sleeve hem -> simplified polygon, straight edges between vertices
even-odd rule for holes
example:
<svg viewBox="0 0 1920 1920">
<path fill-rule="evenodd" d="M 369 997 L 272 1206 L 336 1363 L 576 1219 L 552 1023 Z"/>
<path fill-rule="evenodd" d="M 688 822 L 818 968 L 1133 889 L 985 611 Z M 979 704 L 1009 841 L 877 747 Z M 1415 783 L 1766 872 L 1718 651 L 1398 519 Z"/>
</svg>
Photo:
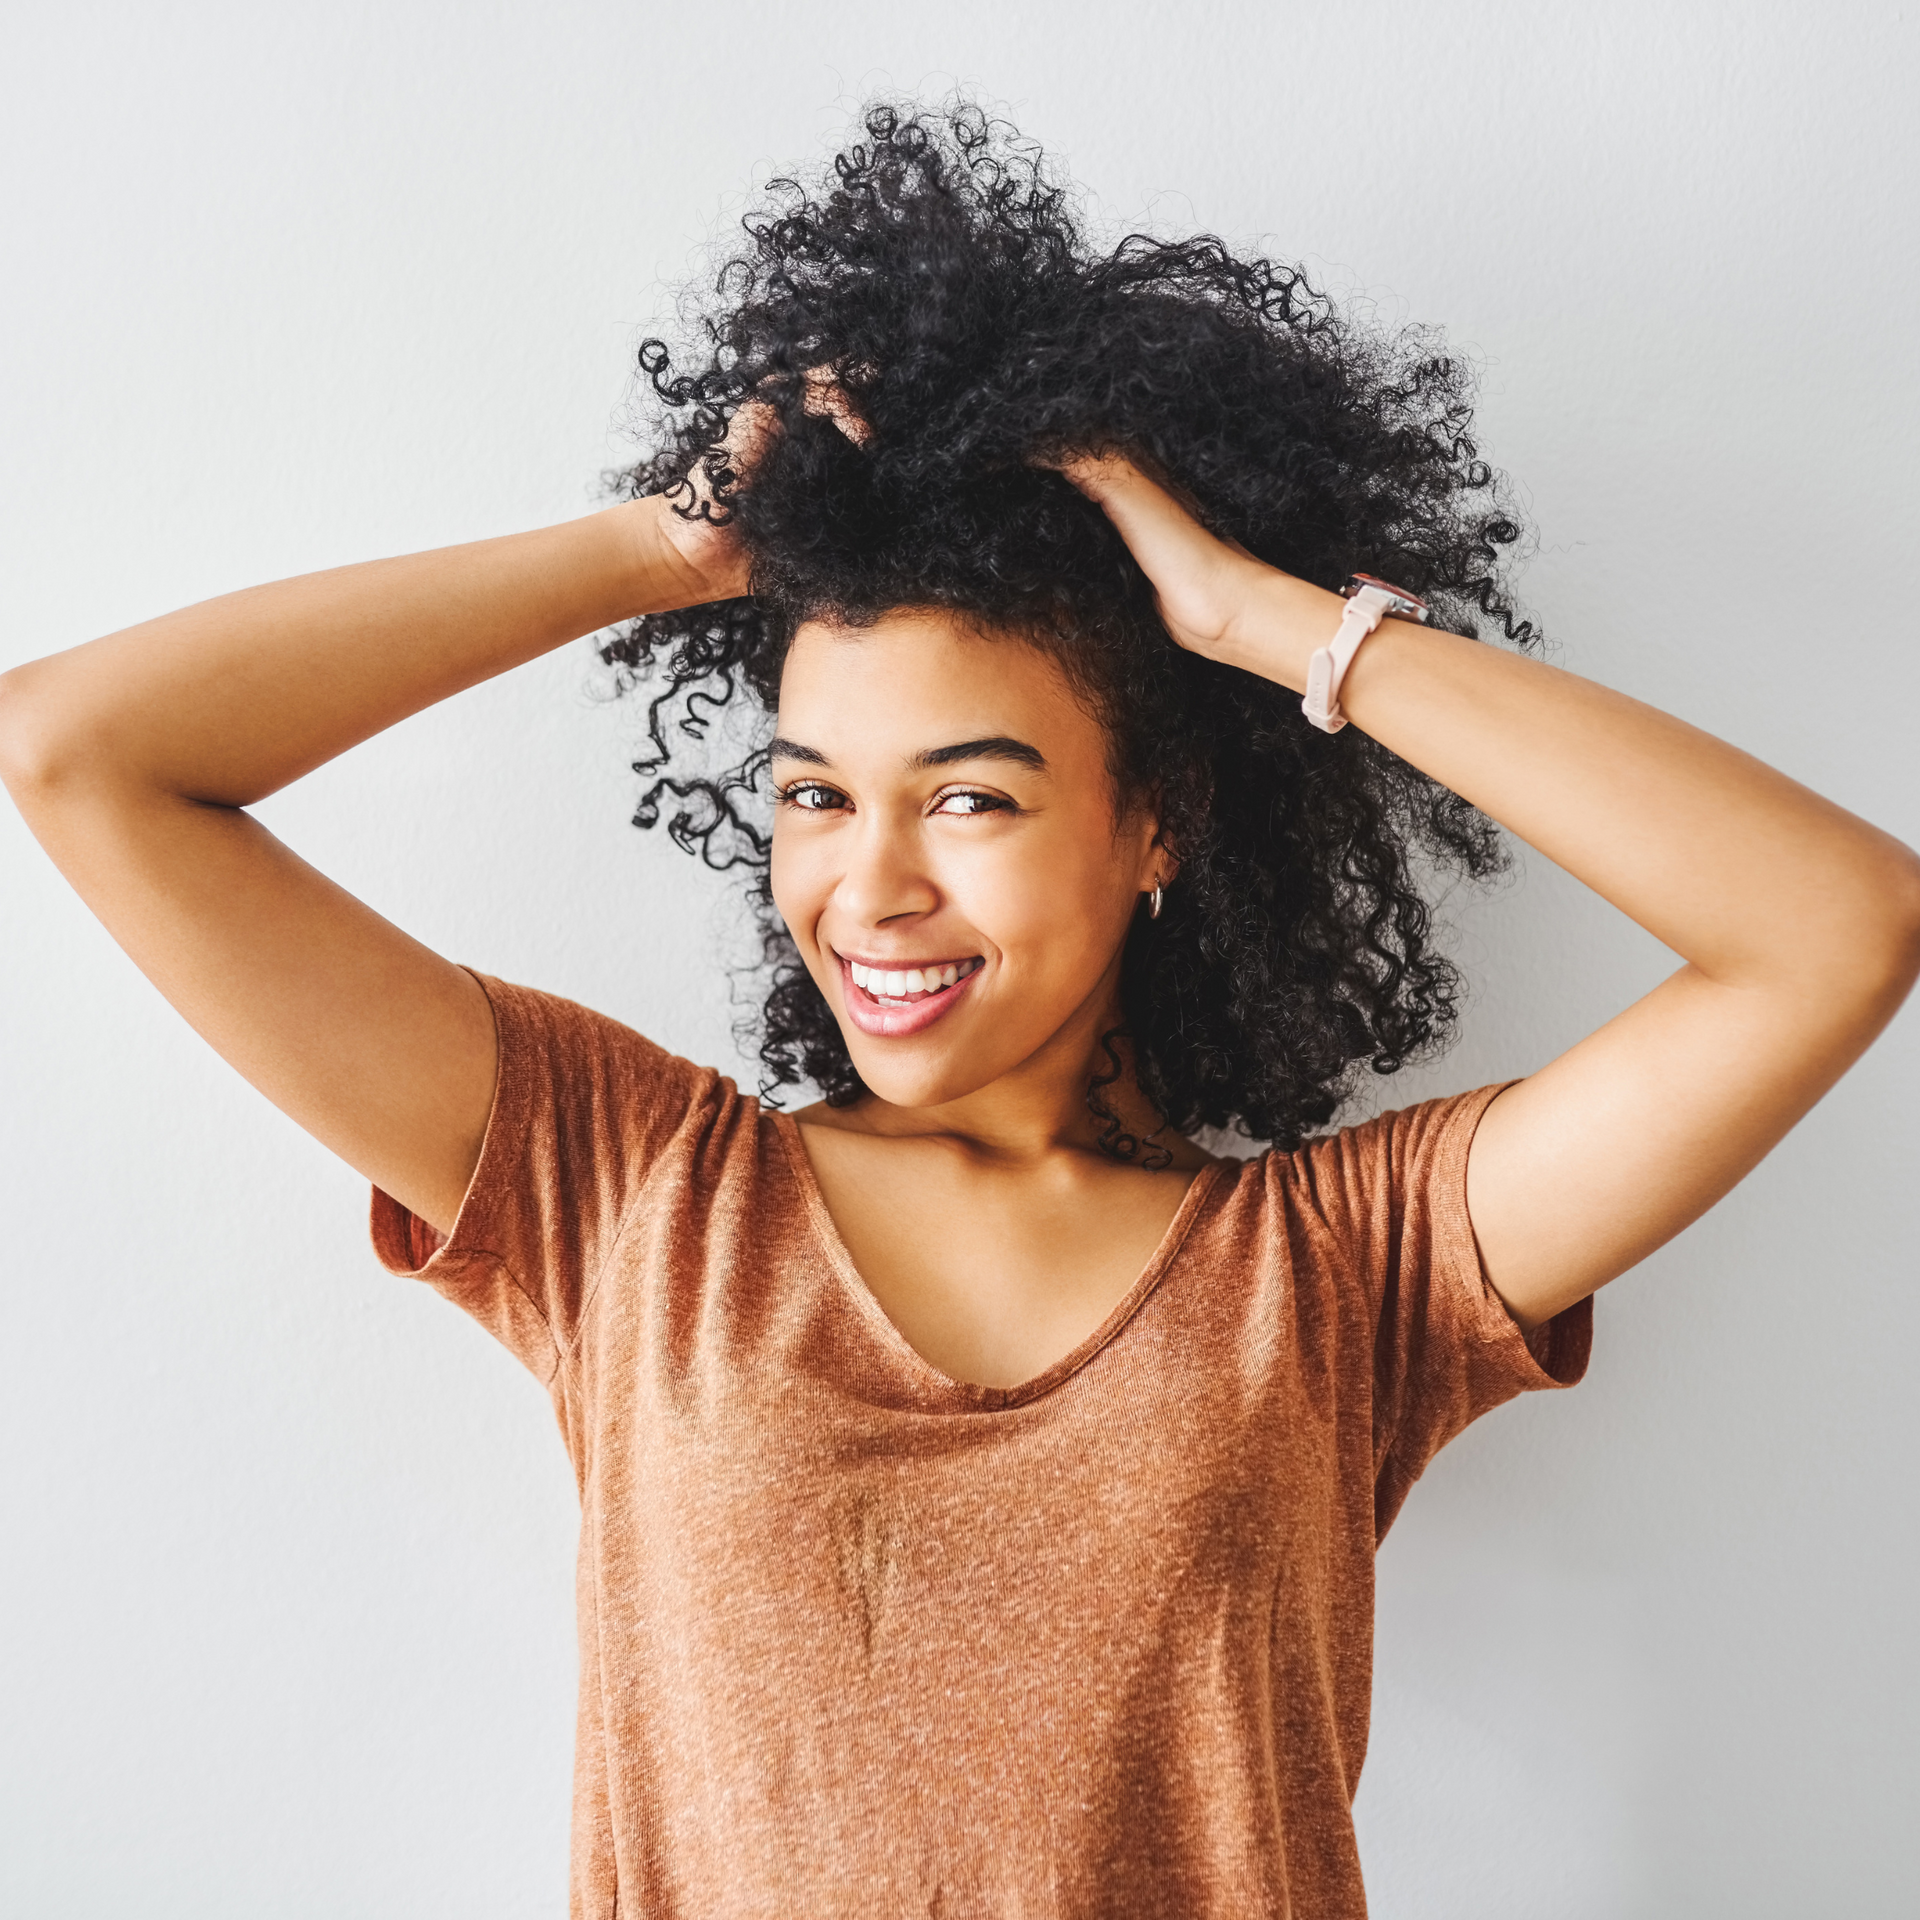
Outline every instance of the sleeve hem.
<svg viewBox="0 0 1920 1920">
<path fill-rule="evenodd" d="M 497 1250 L 499 1197 L 512 1191 L 531 1116 L 531 1068 L 528 1039 L 510 987 L 472 968 L 466 968 L 485 994 L 494 1019 L 497 1061 L 493 1099 L 479 1157 L 449 1235 L 443 1240 L 435 1229 L 376 1186 L 371 1193 L 370 1231 L 376 1257 L 396 1277 L 423 1281 L 454 1295 L 491 1270 L 506 1275 L 542 1329 L 553 1360 L 548 1375 L 559 1366 L 559 1346 L 547 1317 L 510 1262 Z"/>
<path fill-rule="evenodd" d="M 1463 1097 L 1442 1144 L 1435 1177 L 1440 1268 L 1446 1283 L 1465 1305 L 1471 1331 L 1483 1344 L 1498 1349 L 1521 1391 L 1567 1388 L 1578 1384 L 1586 1372 L 1591 1346 L 1592 1298 L 1588 1297 L 1563 1310 L 1529 1335 L 1523 1333 L 1486 1273 L 1467 1201 L 1467 1170 L 1471 1147 L 1481 1119 L 1496 1098 L 1518 1081 L 1510 1080 L 1491 1084 Z"/>
</svg>

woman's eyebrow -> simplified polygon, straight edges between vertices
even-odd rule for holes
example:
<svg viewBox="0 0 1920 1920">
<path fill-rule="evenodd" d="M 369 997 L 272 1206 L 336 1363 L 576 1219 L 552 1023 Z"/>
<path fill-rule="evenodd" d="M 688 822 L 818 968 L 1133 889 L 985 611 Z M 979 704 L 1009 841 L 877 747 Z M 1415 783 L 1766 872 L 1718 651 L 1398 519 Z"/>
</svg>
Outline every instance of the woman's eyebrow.
<svg viewBox="0 0 1920 1920">
<path fill-rule="evenodd" d="M 768 745 L 769 758 L 791 760 L 815 766 L 825 767 L 831 764 L 829 757 L 817 749 L 776 736 Z"/>
<path fill-rule="evenodd" d="M 1036 747 L 1009 736 L 990 736 L 922 750 L 908 757 L 908 769 L 917 771 L 943 767 L 974 759 L 1003 759 L 1041 773 L 1049 770 L 1044 756 Z M 778 736 L 768 743 L 768 756 L 820 767 L 832 766 L 831 757 L 816 748 Z"/>
<path fill-rule="evenodd" d="M 1043 754 L 1033 746 L 1008 736 L 993 736 L 920 751 L 909 758 L 908 766 L 915 770 L 936 768 L 976 759 L 1000 759 L 1014 762 L 1037 772 L 1047 772 L 1047 763 Z"/>
</svg>

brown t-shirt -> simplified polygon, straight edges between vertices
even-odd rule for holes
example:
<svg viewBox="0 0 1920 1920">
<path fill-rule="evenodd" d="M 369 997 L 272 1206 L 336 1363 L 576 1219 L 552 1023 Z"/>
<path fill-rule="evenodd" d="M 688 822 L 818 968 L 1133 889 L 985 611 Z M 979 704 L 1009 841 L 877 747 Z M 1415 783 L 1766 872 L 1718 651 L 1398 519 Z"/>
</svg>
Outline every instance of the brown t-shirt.
<svg viewBox="0 0 1920 1920">
<path fill-rule="evenodd" d="M 389 1268 L 418 1273 L 497 1334 L 550 1390 L 584 1506 L 578 1573 L 580 1676 L 571 1913 L 594 1920 L 899 1919 L 1343 1919 L 1365 1913 L 1350 1810 L 1368 1734 L 1375 1542 L 1434 1452 L 1478 1415 L 1523 1390 L 1577 1381 L 1589 1350 L 1588 1302 L 1525 1340 L 1483 1279 L 1463 1196 L 1467 1146 L 1494 1087 L 1392 1113 L 1300 1149 L 1202 1170 L 1150 1264 L 1101 1328 L 1035 1379 L 1011 1389 L 956 1383 L 916 1355 L 863 1286 L 830 1220 L 793 1121 L 618 1024 L 561 999 L 485 979 L 501 1042 L 498 1087 L 480 1162 L 449 1241 L 376 1192 L 373 1237 Z"/>
</svg>

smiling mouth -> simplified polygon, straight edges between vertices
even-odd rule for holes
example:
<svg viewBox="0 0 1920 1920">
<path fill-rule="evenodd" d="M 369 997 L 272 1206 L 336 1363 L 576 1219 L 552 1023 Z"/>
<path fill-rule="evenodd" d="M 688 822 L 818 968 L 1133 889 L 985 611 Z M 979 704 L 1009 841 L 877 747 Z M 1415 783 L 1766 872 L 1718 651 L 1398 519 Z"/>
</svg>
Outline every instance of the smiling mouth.
<svg viewBox="0 0 1920 1920">
<path fill-rule="evenodd" d="M 849 959 L 846 964 L 853 985 L 879 1007 L 902 1009 L 926 1003 L 929 998 L 946 994 L 980 968 L 984 962 L 977 956 L 955 961 L 936 962 L 901 968 L 873 967 Z"/>
</svg>

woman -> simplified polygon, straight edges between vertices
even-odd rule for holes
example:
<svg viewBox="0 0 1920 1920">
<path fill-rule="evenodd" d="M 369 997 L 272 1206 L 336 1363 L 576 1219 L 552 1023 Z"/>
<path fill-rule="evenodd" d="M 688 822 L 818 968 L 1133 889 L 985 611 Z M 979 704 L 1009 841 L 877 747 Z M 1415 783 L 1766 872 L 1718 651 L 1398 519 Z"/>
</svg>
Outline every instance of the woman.
<svg viewBox="0 0 1920 1920">
<path fill-rule="evenodd" d="M 967 111 L 938 121 L 881 108 L 821 187 L 781 184 L 717 284 L 693 371 L 648 344 L 659 440 L 620 504 L 571 525 L 254 588 L 17 669 L 0 682 L 5 778 L 38 837 L 134 959 L 229 1062 L 373 1182 L 376 1246 L 487 1323 L 550 1388 L 583 1496 L 575 1914 L 1361 1914 L 1350 1805 L 1367 1739 L 1373 1548 L 1432 1453 L 1483 1410 L 1583 1372 L 1593 1293 L 1713 1205 L 1841 1074 L 1896 1009 L 1920 966 L 1920 865 L 1906 848 L 1729 747 L 1605 689 L 1471 637 L 1481 615 L 1524 644 L 1497 569 L 1518 534 L 1472 444 L 1460 371 L 1427 343 L 1354 333 L 1292 273 L 1204 240 L 1092 250 L 1034 155 Z M 579 636 L 622 624 L 603 657 L 659 687 L 641 821 L 756 879 L 769 942 L 763 1093 L 809 1082 L 825 1097 L 789 1117 L 603 1017 L 444 961 L 327 883 L 243 809 L 403 716 Z M 1569 869 L 1683 957 L 1658 989 L 1533 1075 L 1319 1135 L 1365 1069 L 1388 1072 L 1445 1036 L 1454 996 L 1415 875 L 1496 864 L 1492 821 Z M 669 770 L 729 702 L 766 724 L 740 767 Z M 1228 1125 L 1276 1145 L 1253 1161 L 1215 1157 L 1188 1136 Z M 1738 590 L 1703 573 L 1694 618 L 1738 618 Z"/>
</svg>

